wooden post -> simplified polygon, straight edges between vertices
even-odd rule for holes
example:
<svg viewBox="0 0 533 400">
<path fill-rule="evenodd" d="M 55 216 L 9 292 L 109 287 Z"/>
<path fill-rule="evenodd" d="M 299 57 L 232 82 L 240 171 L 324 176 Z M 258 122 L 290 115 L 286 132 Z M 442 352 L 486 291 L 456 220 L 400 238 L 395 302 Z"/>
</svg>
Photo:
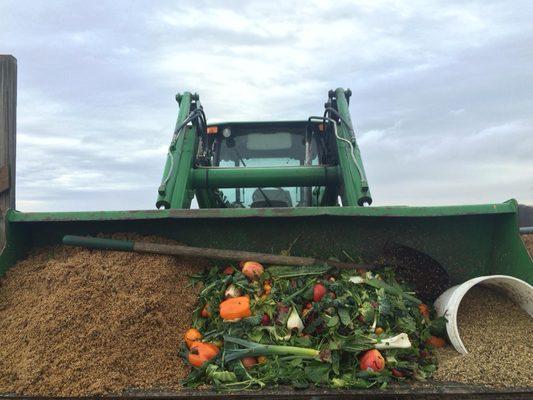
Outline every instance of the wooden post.
<svg viewBox="0 0 533 400">
<path fill-rule="evenodd" d="M 16 166 L 15 162 L 16 158 L 16 112 L 17 90 L 17 62 L 16 58 L 10 55 L 0 55 L 0 213 L 0 249 L 3 249 L 5 242 L 5 212 L 10 208 L 15 208 L 15 182 Z"/>
</svg>

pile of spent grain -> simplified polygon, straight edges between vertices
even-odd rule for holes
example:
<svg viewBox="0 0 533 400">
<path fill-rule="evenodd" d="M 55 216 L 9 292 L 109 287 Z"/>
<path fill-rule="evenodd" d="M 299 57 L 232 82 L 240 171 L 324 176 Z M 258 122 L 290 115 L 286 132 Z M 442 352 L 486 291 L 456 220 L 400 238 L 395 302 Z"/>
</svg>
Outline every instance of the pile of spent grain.
<svg viewBox="0 0 533 400">
<path fill-rule="evenodd" d="M 121 392 L 132 389 L 159 389 L 175 390 L 179 388 L 179 381 L 187 375 L 188 369 L 179 356 L 178 351 L 184 331 L 189 327 L 198 292 L 189 286 L 188 275 L 198 272 L 206 264 L 201 261 L 165 256 L 83 249 L 71 247 L 56 246 L 36 249 L 28 257 L 11 268 L 0 282 L 0 392 L 33 395 L 74 396 Z M 144 241 L 170 242 L 156 237 L 142 237 Z M 114 238 L 140 239 L 133 235 L 115 235 Z"/>
<path fill-rule="evenodd" d="M 458 314 L 458 322 L 460 335 L 469 353 L 465 355 L 460 355 L 450 346 L 440 349 L 438 353 L 439 361 L 438 368 L 434 376 L 436 380 L 451 381 L 500 387 L 533 387 L 533 319 L 518 306 L 502 294 L 483 287 L 475 287 L 469 290 L 461 302 Z"/>
</svg>

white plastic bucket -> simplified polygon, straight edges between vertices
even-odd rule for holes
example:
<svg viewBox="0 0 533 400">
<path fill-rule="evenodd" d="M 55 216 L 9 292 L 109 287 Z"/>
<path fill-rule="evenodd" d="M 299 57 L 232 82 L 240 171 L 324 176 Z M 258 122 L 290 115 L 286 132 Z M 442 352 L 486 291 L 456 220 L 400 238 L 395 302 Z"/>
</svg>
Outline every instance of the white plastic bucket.
<svg viewBox="0 0 533 400">
<path fill-rule="evenodd" d="M 457 351 L 463 354 L 467 354 L 468 352 L 461 339 L 459 333 L 457 321 L 457 315 L 461 301 L 464 296 L 473 286 L 478 285 L 492 288 L 504 293 L 530 315 L 533 317 L 533 286 L 522 280 L 510 276 L 502 275 L 494 275 L 475 278 L 467 281 L 462 284 L 451 287 L 439 296 L 434 304 L 437 314 L 440 316 L 444 315 L 447 319 L 447 333 L 452 344 Z"/>
</svg>

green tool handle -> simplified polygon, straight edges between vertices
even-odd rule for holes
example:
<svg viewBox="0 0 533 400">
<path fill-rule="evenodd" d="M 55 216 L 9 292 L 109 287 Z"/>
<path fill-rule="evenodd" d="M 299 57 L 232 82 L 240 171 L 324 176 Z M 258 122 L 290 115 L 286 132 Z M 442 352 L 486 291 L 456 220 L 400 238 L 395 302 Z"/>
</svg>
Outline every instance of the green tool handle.
<svg viewBox="0 0 533 400">
<path fill-rule="evenodd" d="M 124 251 L 134 251 L 134 241 L 120 240 L 92 237 L 69 235 L 65 235 L 63 238 L 63 244 L 73 246 L 78 246 L 90 248 L 101 249 Z"/>
<path fill-rule="evenodd" d="M 124 251 L 129 251 L 158 254 L 188 256 L 223 260 L 240 261 L 252 260 L 268 264 L 279 265 L 293 265 L 297 266 L 320 265 L 326 265 L 343 269 L 375 269 L 376 265 L 348 263 L 332 260 L 322 260 L 306 257 L 287 256 L 236 250 L 231 250 L 193 247 L 180 245 L 172 245 L 100 238 L 66 235 L 63 239 L 64 245 L 80 246 L 90 248 Z"/>
</svg>

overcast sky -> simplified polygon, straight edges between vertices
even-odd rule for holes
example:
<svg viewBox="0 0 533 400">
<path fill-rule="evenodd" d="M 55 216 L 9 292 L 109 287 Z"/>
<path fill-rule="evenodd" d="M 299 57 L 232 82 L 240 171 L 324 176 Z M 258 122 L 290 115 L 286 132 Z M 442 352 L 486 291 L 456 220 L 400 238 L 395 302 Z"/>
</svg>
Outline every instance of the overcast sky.
<svg viewBox="0 0 533 400">
<path fill-rule="evenodd" d="M 512 198 L 533 205 L 533 1 L 512 1 L 330 1 L 236 2 L 214 1 L 12 1 L 0 0 L 0 53 L 13 54 L 18 60 L 17 208 L 24 211 L 71 210 L 153 209 L 177 110 L 174 93 L 187 90 L 199 93 L 209 121 L 242 120 L 304 119 L 322 113 L 328 90 L 339 86 L 352 89 L 351 110 L 375 205 L 425 205 L 500 202 Z"/>
</svg>

